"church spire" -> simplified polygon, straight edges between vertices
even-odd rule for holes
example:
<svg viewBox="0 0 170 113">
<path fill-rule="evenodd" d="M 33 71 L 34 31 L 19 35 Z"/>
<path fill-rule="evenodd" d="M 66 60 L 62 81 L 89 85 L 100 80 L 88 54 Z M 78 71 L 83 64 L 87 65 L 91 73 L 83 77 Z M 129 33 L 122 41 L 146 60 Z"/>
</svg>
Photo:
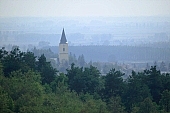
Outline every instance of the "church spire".
<svg viewBox="0 0 170 113">
<path fill-rule="evenodd" d="M 65 34 L 64 29 L 63 27 L 62 35 L 60 40 L 60 44 L 66 44 L 67 42 L 67 40 Z"/>
</svg>

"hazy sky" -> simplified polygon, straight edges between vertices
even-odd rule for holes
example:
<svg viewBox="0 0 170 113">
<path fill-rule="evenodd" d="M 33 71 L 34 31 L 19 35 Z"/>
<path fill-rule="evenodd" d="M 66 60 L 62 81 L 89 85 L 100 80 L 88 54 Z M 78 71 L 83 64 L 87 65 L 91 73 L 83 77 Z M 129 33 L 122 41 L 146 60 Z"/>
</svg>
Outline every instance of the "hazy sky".
<svg viewBox="0 0 170 113">
<path fill-rule="evenodd" d="M 38 16 L 45 17 L 50 16 L 54 17 L 63 16 L 109 16 L 115 17 L 120 16 L 170 16 L 170 0 L 0 0 L 0 17 L 27 16 L 34 16 L 34 17 Z"/>
</svg>

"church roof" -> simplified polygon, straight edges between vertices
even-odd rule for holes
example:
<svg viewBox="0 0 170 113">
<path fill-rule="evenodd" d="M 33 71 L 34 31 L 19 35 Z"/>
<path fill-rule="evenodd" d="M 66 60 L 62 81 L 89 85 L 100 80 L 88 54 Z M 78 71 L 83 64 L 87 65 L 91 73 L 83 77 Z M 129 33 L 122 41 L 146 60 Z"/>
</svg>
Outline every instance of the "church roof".
<svg viewBox="0 0 170 113">
<path fill-rule="evenodd" d="M 62 35 L 60 40 L 60 44 L 66 44 L 67 42 L 67 40 L 65 34 L 64 29 L 63 27 Z"/>
</svg>

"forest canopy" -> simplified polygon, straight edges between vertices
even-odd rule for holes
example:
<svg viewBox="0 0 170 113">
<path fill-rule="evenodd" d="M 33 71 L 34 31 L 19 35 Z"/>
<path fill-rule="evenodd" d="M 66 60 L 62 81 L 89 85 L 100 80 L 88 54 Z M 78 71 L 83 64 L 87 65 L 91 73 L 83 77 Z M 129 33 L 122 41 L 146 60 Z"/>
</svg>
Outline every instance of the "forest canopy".
<svg viewBox="0 0 170 113">
<path fill-rule="evenodd" d="M 99 70 L 95 66 L 85 67 L 79 67 L 72 64 L 70 66 L 66 71 L 66 73 L 61 73 L 56 69 L 52 67 L 51 63 L 47 61 L 45 55 L 42 54 L 41 56 L 37 57 L 31 52 L 23 52 L 16 48 L 10 51 L 6 51 L 5 48 L 1 48 L 0 51 L 0 112 L 4 113 L 8 112 L 13 113 L 17 112 L 26 113 L 48 112 L 53 113 L 120 113 L 170 113 L 170 74 L 168 73 L 161 74 L 159 70 L 157 70 L 156 66 L 151 66 L 150 69 L 143 70 L 142 72 L 138 72 L 132 71 L 131 75 L 126 79 L 121 78 L 125 74 L 115 69 L 111 69 L 105 76 L 101 75 Z"/>
</svg>

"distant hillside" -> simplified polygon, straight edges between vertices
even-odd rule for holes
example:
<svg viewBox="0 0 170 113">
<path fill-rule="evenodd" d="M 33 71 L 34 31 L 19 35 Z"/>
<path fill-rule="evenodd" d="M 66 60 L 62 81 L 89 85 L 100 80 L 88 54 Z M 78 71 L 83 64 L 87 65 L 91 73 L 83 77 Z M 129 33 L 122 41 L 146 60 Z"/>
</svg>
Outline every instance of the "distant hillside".
<svg viewBox="0 0 170 113">
<path fill-rule="evenodd" d="M 91 61 L 89 60 L 95 61 L 108 62 L 106 61 L 113 62 L 117 61 L 120 62 L 145 62 L 162 61 L 170 61 L 170 49 L 168 48 L 162 48 L 144 47 L 124 46 L 69 46 L 69 52 L 78 56 L 82 54 L 84 55 L 86 61 Z M 53 52 L 58 53 L 58 47 L 54 46 L 52 47 L 50 47 Z M 47 48 L 49 48 L 48 46 Z"/>
</svg>

